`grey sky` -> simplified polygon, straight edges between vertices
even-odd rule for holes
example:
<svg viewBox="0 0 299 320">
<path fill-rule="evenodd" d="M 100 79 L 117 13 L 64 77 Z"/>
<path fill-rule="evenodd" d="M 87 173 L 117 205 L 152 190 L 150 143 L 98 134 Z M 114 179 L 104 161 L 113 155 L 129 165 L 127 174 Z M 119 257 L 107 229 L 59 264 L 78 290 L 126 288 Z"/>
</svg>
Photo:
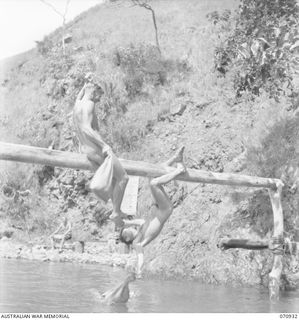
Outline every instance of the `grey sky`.
<svg viewBox="0 0 299 320">
<path fill-rule="evenodd" d="M 42 40 L 44 36 L 54 30 L 62 24 L 62 18 L 49 7 L 44 4 L 39 0 L 0 0 L 0 39 L 1 43 L 0 50 L 0 59 L 14 55 L 30 49 L 35 46 L 35 40 Z M 70 0 L 69 8 L 67 16 L 67 22 L 82 12 L 99 3 L 103 2 L 103 0 Z M 66 0 L 46 0 L 50 3 L 59 10 L 57 11 L 63 12 L 66 4 Z"/>
</svg>

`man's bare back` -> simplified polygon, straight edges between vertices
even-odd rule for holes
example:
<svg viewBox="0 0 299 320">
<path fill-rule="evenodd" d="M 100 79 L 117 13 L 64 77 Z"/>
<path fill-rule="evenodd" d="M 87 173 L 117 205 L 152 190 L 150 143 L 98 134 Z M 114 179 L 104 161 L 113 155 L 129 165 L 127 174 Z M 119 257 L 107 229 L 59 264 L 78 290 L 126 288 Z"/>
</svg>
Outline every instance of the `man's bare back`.
<svg viewBox="0 0 299 320">
<path fill-rule="evenodd" d="M 88 154 L 93 154 L 94 153 L 99 156 L 103 156 L 103 150 L 105 146 L 107 151 L 110 147 L 106 144 L 105 144 L 101 137 L 98 133 L 99 128 L 95 112 L 95 103 L 96 101 L 92 100 L 95 95 L 93 91 L 96 90 L 92 84 L 88 84 L 83 87 L 84 94 L 81 99 L 77 98 L 73 112 L 73 119 L 75 128 L 78 138 L 80 142 L 80 152 Z"/>
</svg>

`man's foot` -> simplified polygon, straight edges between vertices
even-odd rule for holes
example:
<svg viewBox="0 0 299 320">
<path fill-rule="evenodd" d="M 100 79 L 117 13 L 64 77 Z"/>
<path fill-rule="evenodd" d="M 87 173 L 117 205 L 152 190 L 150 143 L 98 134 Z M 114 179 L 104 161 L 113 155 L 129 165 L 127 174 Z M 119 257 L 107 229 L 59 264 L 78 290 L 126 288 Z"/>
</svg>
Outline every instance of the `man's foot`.
<svg viewBox="0 0 299 320">
<path fill-rule="evenodd" d="M 109 217 L 110 220 L 119 219 L 128 219 L 129 216 L 126 214 L 122 212 L 119 212 L 113 211 L 111 215 Z"/>
<path fill-rule="evenodd" d="M 183 156 L 185 147 L 183 146 L 178 149 L 178 150 L 174 155 L 174 156 L 169 159 L 169 160 L 164 163 L 164 165 L 169 166 L 170 166 L 175 163 L 183 163 Z"/>
<path fill-rule="evenodd" d="M 183 157 L 185 146 L 181 146 L 183 147 L 180 147 L 178 151 L 176 153 L 173 158 L 173 162 L 179 163 L 183 163 Z"/>
<path fill-rule="evenodd" d="M 109 217 L 110 220 L 114 222 L 116 228 L 122 228 L 124 226 L 124 222 L 123 220 L 129 219 L 130 216 L 122 212 L 118 213 L 114 211 Z"/>
<path fill-rule="evenodd" d="M 185 167 L 184 163 L 180 162 L 181 163 L 177 163 L 177 170 L 180 171 L 180 174 L 183 173 L 187 172 L 186 171 L 186 165 Z"/>
</svg>

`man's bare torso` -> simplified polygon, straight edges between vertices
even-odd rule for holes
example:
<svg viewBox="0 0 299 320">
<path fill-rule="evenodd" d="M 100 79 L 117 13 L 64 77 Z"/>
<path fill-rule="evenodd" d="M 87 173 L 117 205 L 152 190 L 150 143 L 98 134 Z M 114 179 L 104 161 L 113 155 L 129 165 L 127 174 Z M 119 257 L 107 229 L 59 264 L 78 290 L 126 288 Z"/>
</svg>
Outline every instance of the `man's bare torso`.
<svg viewBox="0 0 299 320">
<path fill-rule="evenodd" d="M 144 224 L 139 228 L 137 237 L 134 241 L 134 243 L 139 243 L 143 241 L 145 237 L 150 235 L 154 239 L 159 234 L 170 215 L 171 214 L 168 215 L 163 212 L 155 205 L 154 206 L 151 210 L 151 212 L 147 218 L 145 220 Z"/>
</svg>

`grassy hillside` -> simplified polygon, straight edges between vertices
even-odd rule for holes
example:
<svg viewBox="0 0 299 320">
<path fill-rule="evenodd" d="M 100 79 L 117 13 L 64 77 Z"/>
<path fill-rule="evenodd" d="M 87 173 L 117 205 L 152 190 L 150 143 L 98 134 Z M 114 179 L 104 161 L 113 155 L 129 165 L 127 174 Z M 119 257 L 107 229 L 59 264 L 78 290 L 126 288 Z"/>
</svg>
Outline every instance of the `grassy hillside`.
<svg viewBox="0 0 299 320">
<path fill-rule="evenodd" d="M 76 140 L 73 133 L 70 113 L 87 71 L 94 71 L 105 92 L 98 111 L 102 134 L 120 157 L 155 162 L 163 161 L 182 145 L 186 145 L 186 162 L 189 167 L 220 172 L 234 172 L 281 176 L 283 164 L 277 165 L 282 169 L 264 173 L 261 165 L 254 156 L 268 150 L 266 136 L 271 137 L 272 126 L 283 118 L 294 122 L 293 129 L 299 125 L 294 119 L 294 109 L 289 109 L 286 98 L 276 101 L 263 93 L 253 99 L 251 95 L 236 98 L 231 77 L 219 77 L 215 71 L 214 58 L 215 48 L 221 44 L 233 25 L 222 31 L 205 17 L 212 11 L 234 10 L 238 5 L 238 1 L 226 0 L 201 1 L 193 0 L 152 1 L 157 17 L 162 56 L 155 49 L 153 25 L 148 11 L 125 2 L 100 5 L 82 14 L 67 25 L 67 32 L 72 35 L 72 42 L 67 44 L 65 57 L 60 47 L 61 31 L 57 30 L 46 38 L 36 49 L 12 59 L 1 68 L 1 132 L 2 140 L 44 147 L 52 146 L 62 150 L 76 150 Z M 271 265 L 271 256 L 266 253 L 237 251 L 222 253 L 216 246 L 222 236 L 258 238 L 271 235 L 272 223 L 268 197 L 248 189 L 236 189 L 213 185 L 178 183 L 167 188 L 177 208 L 158 239 L 147 250 L 147 271 L 154 274 L 192 276 L 214 284 L 220 282 L 257 284 L 267 282 L 267 271 Z M 14 236 L 25 239 L 29 231 L 32 237 L 52 232 L 57 217 L 66 214 L 70 215 L 78 231 L 88 239 L 99 239 L 104 236 L 109 206 L 103 205 L 84 189 L 91 174 L 76 171 L 7 163 L 2 165 L 2 173 L 7 184 L 4 193 L 9 196 L 13 189 L 30 189 L 33 195 L 22 203 L 17 199 L 9 204 L 5 199 L 2 205 L 2 219 L 10 228 L 27 222 L 28 228 L 14 229 Z M 138 206 L 139 213 L 146 216 L 151 209 L 151 201 L 147 181 L 142 180 Z M 292 203 L 292 210 L 287 209 L 290 226 L 297 208 L 296 197 L 286 194 L 286 205 Z M 273 157 L 273 148 L 263 159 Z M 288 229 L 293 234 L 295 229 Z"/>
</svg>

